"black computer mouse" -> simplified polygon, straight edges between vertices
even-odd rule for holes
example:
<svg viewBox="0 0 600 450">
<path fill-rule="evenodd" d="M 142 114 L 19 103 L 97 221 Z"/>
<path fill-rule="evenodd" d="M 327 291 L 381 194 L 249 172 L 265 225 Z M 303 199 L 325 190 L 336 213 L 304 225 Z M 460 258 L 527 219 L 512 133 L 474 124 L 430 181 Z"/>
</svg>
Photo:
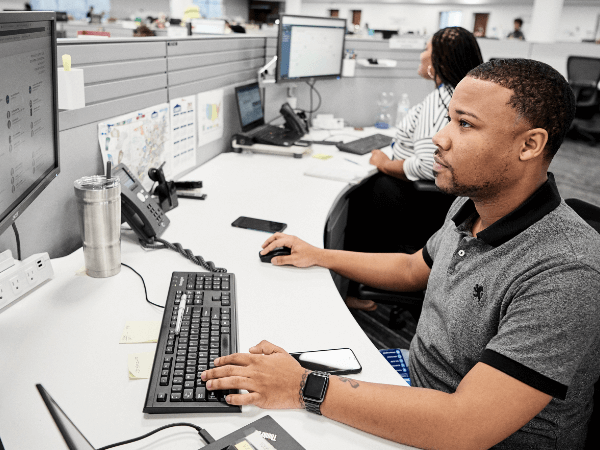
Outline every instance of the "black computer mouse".
<svg viewBox="0 0 600 450">
<path fill-rule="evenodd" d="M 278 247 L 271 251 L 266 254 L 262 255 L 259 251 L 259 255 L 261 262 L 268 263 L 270 263 L 272 258 L 278 256 L 283 256 L 290 255 L 291 253 L 291 248 L 287 247 Z"/>
</svg>

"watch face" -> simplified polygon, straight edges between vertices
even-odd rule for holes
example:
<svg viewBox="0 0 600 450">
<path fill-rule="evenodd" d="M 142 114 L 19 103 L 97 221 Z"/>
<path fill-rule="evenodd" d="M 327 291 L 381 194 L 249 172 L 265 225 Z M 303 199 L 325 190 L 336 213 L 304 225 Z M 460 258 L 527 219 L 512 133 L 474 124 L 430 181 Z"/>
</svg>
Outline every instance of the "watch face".
<svg viewBox="0 0 600 450">
<path fill-rule="evenodd" d="M 324 396 L 324 392 L 326 383 L 326 378 L 318 375 L 311 374 L 308 375 L 306 384 L 304 390 L 304 397 L 313 400 L 322 400 Z"/>
</svg>

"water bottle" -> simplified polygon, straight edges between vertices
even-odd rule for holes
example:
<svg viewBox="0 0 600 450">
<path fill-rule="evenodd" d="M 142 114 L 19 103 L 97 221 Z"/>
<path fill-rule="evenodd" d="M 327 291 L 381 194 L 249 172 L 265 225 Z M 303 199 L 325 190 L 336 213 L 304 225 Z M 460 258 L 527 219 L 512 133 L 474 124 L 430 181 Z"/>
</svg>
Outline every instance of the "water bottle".
<svg viewBox="0 0 600 450">
<path fill-rule="evenodd" d="M 409 98 L 407 93 L 403 93 L 401 99 L 398 104 L 397 109 L 396 122 L 396 127 L 399 128 L 402 124 L 403 119 L 407 114 L 409 110 L 410 106 Z"/>
<path fill-rule="evenodd" d="M 377 118 L 375 122 L 375 127 L 382 129 L 388 129 L 392 124 L 392 120 L 390 112 L 390 109 L 394 103 L 394 96 L 393 92 L 382 92 L 379 97 L 377 104 L 378 104 L 379 110 Z"/>
</svg>

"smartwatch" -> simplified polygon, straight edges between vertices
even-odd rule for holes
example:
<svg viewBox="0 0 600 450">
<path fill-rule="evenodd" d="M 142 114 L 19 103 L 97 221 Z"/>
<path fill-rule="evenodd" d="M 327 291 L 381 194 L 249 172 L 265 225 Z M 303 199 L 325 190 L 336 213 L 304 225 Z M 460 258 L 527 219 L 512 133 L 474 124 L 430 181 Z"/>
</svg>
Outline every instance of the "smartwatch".
<svg viewBox="0 0 600 450">
<path fill-rule="evenodd" d="M 327 391 L 329 379 L 329 373 L 317 371 L 314 371 L 308 374 L 306 382 L 302 392 L 305 409 L 310 412 L 321 415 L 320 407 L 325 397 Z"/>
</svg>

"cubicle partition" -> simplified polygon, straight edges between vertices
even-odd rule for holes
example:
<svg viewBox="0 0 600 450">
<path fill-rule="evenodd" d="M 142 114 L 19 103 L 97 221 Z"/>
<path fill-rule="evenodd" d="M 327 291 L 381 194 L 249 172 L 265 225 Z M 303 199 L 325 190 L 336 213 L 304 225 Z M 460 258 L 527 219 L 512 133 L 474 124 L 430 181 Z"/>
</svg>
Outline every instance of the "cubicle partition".
<svg viewBox="0 0 600 450">
<path fill-rule="evenodd" d="M 172 38 L 86 39 L 61 39 L 58 43 L 58 60 L 61 67 L 63 54 L 71 55 L 72 67 L 84 69 L 86 108 L 60 112 L 61 173 L 16 222 L 20 233 L 23 258 L 35 253 L 47 251 L 52 258 L 69 254 L 81 246 L 72 181 L 84 176 L 103 172 L 98 140 L 98 124 L 111 118 L 165 102 L 171 99 L 220 88 L 224 88 L 224 132 L 221 138 L 197 149 L 196 167 L 222 152 L 230 150 L 230 136 L 240 129 L 234 98 L 234 86 L 257 80 L 257 72 L 276 52 L 276 38 L 232 35 Z M 408 92 L 414 104 L 432 88 L 427 81 L 416 79 L 419 50 L 392 50 L 386 42 L 349 40 L 345 48 L 354 48 L 359 57 L 396 59 L 399 63 L 396 69 L 357 68 L 355 77 L 328 81 L 319 81 L 316 86 L 323 98 L 319 111 L 345 118 L 349 124 L 359 126 L 373 125 L 377 110 L 376 99 L 380 91 Z M 277 117 L 280 105 L 286 101 L 289 84 L 272 85 L 265 88 L 267 121 Z M 309 109 L 308 88 L 305 83 L 299 83 L 296 92 L 299 107 Z M 11 249 L 16 256 L 15 237 L 10 229 L 0 237 L 0 249 Z M 211 186 L 205 186 L 209 202 Z"/>
</svg>

